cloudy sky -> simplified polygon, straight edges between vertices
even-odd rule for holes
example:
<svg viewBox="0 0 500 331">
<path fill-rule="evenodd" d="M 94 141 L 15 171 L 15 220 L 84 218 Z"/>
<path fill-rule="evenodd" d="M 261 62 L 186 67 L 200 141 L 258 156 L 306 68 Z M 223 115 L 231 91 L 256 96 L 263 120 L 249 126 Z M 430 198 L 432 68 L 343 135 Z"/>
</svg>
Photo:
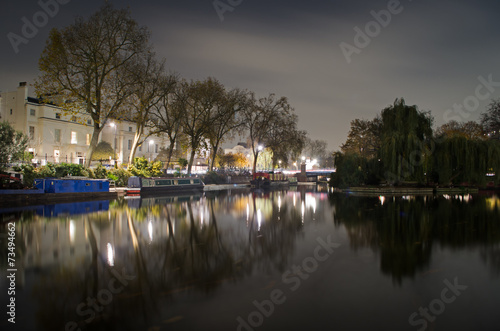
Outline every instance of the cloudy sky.
<svg viewBox="0 0 500 331">
<path fill-rule="evenodd" d="M 165 58 L 169 69 L 188 79 L 203 79 L 209 76 L 215 77 L 229 88 L 236 87 L 251 90 L 263 97 L 271 93 L 287 97 L 299 116 L 299 127 L 308 131 L 311 138 L 328 141 L 329 149 L 335 150 L 345 141 L 351 119 L 371 119 L 397 98 L 404 97 L 407 103 L 432 112 L 436 127 L 451 119 L 464 121 L 477 120 L 492 98 L 500 98 L 500 3 L 496 1 L 435 0 L 347 1 L 310 0 L 306 1 L 220 0 L 137 0 L 115 1 L 115 7 L 130 7 L 133 16 L 140 24 L 148 26 L 152 33 L 152 42 L 159 57 Z M 33 82 L 38 73 L 38 61 L 50 29 L 64 27 L 72 23 L 76 16 L 89 16 L 102 5 L 103 0 L 17 0 L 3 3 L 1 16 L 0 91 L 14 91 L 20 81 Z M 23 29 L 23 25 L 35 22 L 37 31 Z M 49 14 L 44 14 L 43 3 L 50 3 Z"/>
</svg>

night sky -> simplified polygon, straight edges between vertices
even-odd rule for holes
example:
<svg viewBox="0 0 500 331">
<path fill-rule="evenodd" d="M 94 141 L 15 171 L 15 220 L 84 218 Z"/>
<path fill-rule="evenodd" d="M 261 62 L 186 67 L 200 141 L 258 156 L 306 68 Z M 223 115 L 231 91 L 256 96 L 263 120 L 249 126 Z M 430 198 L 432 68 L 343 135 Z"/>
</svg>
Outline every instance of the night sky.
<svg viewBox="0 0 500 331">
<path fill-rule="evenodd" d="M 445 1 L 439 0 L 367 1 L 312 1 L 206 0 L 176 1 L 130 0 L 126 1 L 112 1 L 116 7 L 130 7 L 133 17 L 141 24 L 149 27 L 158 57 L 166 59 L 168 69 L 187 79 L 204 79 L 209 76 L 217 78 L 228 88 L 237 87 L 254 91 L 261 97 L 272 93 L 287 97 L 299 116 L 299 128 L 308 131 L 311 138 L 327 140 L 330 149 L 335 150 L 345 141 L 351 119 L 371 119 L 397 98 L 404 97 L 407 103 L 432 112 L 436 127 L 451 119 L 464 121 L 477 120 L 492 98 L 500 98 L 500 3 L 496 1 Z M 17 53 L 8 37 L 9 33 L 22 36 L 23 19 L 33 22 L 33 16 L 43 19 L 42 8 L 36 0 L 2 2 L 0 69 L 0 91 L 14 91 L 21 80 L 32 84 L 38 73 L 38 60 L 51 28 L 68 26 L 78 16 L 88 17 L 102 5 L 103 0 L 59 0 L 63 5 L 23 44 L 17 45 Z M 229 5 L 232 11 L 217 12 L 213 3 Z M 380 24 L 373 16 L 379 16 Z M 349 62 L 344 53 L 349 53 Z"/>
</svg>

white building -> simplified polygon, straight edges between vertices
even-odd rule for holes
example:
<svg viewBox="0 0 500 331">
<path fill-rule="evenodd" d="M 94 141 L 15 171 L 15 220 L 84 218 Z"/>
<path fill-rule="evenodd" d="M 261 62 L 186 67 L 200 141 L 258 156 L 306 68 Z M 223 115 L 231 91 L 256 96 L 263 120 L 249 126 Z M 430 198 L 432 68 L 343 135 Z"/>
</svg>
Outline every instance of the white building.
<svg viewBox="0 0 500 331">
<path fill-rule="evenodd" d="M 28 151 L 33 154 L 33 162 L 42 164 L 66 162 L 84 164 L 93 131 L 92 121 L 88 115 L 84 114 L 77 116 L 66 114 L 58 107 L 48 104 L 43 104 L 36 98 L 28 97 L 28 85 L 22 81 L 16 91 L 0 93 L 0 121 L 7 121 L 18 131 L 25 133 L 29 138 Z M 100 135 L 99 141 L 107 141 L 114 148 L 117 155 L 117 162 L 120 164 L 128 161 L 136 129 L 136 123 L 124 121 L 110 121 L 105 126 Z M 139 157 L 143 156 L 150 160 L 154 160 L 158 155 L 160 148 L 168 146 L 168 140 L 157 137 L 149 137 L 137 150 L 135 156 Z"/>
</svg>

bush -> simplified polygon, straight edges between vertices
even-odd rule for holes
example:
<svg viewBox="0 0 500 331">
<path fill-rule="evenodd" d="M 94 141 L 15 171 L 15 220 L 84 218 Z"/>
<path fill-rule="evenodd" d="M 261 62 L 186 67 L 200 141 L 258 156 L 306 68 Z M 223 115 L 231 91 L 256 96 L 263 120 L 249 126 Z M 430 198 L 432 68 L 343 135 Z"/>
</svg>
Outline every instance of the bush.
<svg viewBox="0 0 500 331">
<path fill-rule="evenodd" d="M 103 179 L 107 178 L 107 169 L 101 164 L 99 164 L 94 170 L 94 177 L 97 179 Z"/>
<path fill-rule="evenodd" d="M 205 176 L 203 178 L 203 182 L 206 184 L 222 184 L 226 183 L 226 179 L 224 176 L 213 171 L 209 171 L 211 172 L 207 172 Z"/>
<path fill-rule="evenodd" d="M 135 158 L 133 164 L 129 166 L 128 171 L 134 176 L 145 177 L 149 177 L 160 176 L 163 174 L 162 169 L 162 162 L 160 161 L 152 162 L 148 162 L 147 158 L 142 157 L 138 158 Z"/>
<path fill-rule="evenodd" d="M 118 187 L 123 187 L 127 186 L 129 177 L 133 175 L 130 172 L 125 169 L 121 168 L 117 169 L 111 169 L 108 173 L 108 178 L 115 181 L 115 185 Z"/>
</svg>

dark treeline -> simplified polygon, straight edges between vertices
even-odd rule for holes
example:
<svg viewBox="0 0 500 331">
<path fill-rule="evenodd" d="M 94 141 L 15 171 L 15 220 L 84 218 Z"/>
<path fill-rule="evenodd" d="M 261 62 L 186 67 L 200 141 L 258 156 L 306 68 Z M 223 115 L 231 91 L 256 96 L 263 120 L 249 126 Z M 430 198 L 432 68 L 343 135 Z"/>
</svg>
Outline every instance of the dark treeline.
<svg viewBox="0 0 500 331">
<path fill-rule="evenodd" d="M 341 145 L 341 151 L 334 153 L 336 170 L 331 179 L 332 186 L 345 187 L 360 185 L 378 185 L 382 184 L 397 185 L 407 184 L 428 185 L 459 185 L 463 184 L 484 186 L 488 182 L 498 183 L 498 176 L 494 175 L 500 173 L 500 144 L 499 140 L 500 124 L 500 100 L 491 102 L 486 112 L 482 114 L 480 123 L 471 121 L 462 123 L 451 121 L 433 130 L 433 118 L 430 112 L 420 111 L 417 106 L 408 106 L 403 99 L 396 99 L 394 104 L 386 108 L 372 120 L 353 120 L 346 142 Z"/>
</svg>

